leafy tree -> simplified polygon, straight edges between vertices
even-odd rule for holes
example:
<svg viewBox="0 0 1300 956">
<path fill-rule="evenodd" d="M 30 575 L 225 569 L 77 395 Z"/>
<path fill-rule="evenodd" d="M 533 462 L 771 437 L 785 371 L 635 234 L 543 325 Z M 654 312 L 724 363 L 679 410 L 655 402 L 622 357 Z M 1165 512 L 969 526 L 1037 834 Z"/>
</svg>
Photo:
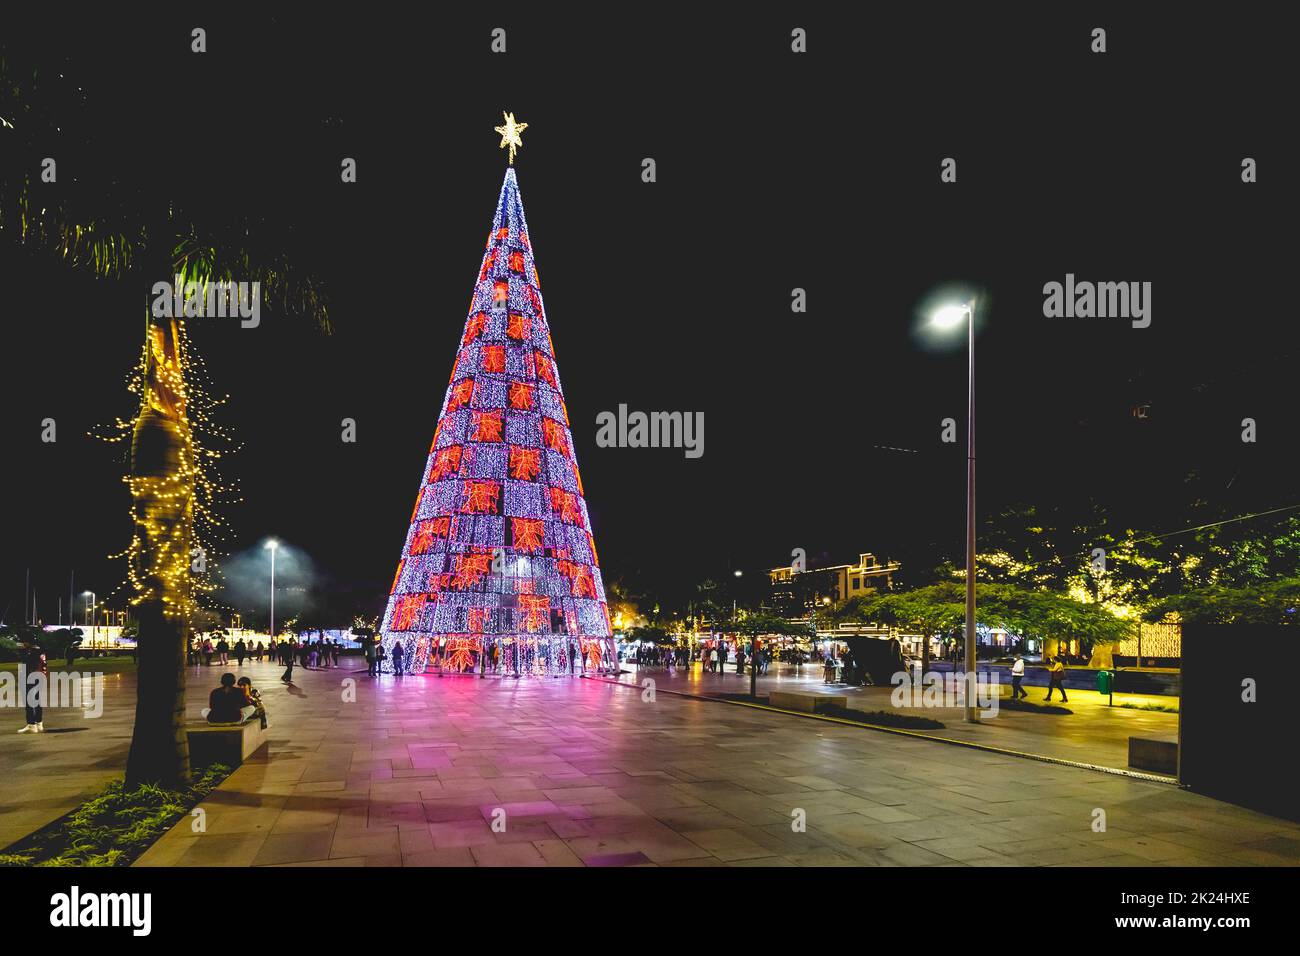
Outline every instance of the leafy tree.
<svg viewBox="0 0 1300 956">
<path fill-rule="evenodd" d="M 25 643 L 35 643 L 39 644 L 44 635 L 44 630 L 35 625 L 22 623 L 13 623 L 0 626 L 0 660 L 9 661 L 19 660 L 21 645 Z"/>
<path fill-rule="evenodd" d="M 849 600 L 844 619 L 865 623 L 881 623 L 918 631 L 923 635 L 922 650 L 922 671 L 928 671 L 930 660 L 930 643 L 933 636 L 952 630 L 965 619 L 965 586 L 947 582 L 911 590 L 867 595 Z"/>
<path fill-rule="evenodd" d="M 72 647 L 80 645 L 83 633 L 80 628 L 61 628 L 54 631 L 41 633 L 37 639 L 40 646 L 50 661 L 58 657 L 62 657 L 67 660 Z"/>
<path fill-rule="evenodd" d="M 642 643 L 650 643 L 658 645 L 667 645 L 675 643 L 673 637 L 662 627 L 651 625 L 631 628 L 627 633 L 627 640 L 632 641 L 638 641 Z"/>
<path fill-rule="evenodd" d="M 1026 637 L 1078 639 L 1084 645 L 1119 642 L 1129 633 L 1132 625 L 1097 604 L 1079 601 L 1060 594 L 1005 584 L 976 584 L 977 621 L 989 626 L 997 626 Z M 859 599 L 851 603 L 847 619 L 870 623 L 886 623 L 923 634 L 923 670 L 929 666 L 928 648 L 931 637 L 965 626 L 965 586 L 956 582 L 943 582 L 924 587 Z"/>
<path fill-rule="evenodd" d="M 764 611 L 758 610 L 739 615 L 728 623 L 727 630 L 749 638 L 751 653 L 758 637 L 764 635 L 799 637 L 808 636 L 812 630 L 811 622 L 791 621 L 783 617 Z M 756 696 L 756 686 L 757 672 L 750 660 L 751 696 Z"/>
<path fill-rule="evenodd" d="M 1233 588 L 1214 585 L 1188 590 L 1155 603 L 1144 615 L 1147 620 L 1158 621 L 1173 613 L 1184 623 L 1233 624 L 1294 624 L 1300 611 L 1300 576 Z"/>
<path fill-rule="evenodd" d="M 976 585 L 977 614 L 985 623 L 1000 626 L 1017 634 L 1042 639 L 1050 638 L 1078 640 L 1085 649 L 1097 644 L 1114 644 L 1124 639 L 1131 631 L 1133 623 L 1117 616 L 1098 603 L 1079 601 L 1057 593 L 1029 590 L 1009 585 Z"/>
<path fill-rule="evenodd" d="M 1117 523 L 1105 507 L 1090 501 L 1078 505 L 1018 506 L 990 518 L 981 533 L 978 566 L 980 580 L 1058 592 L 1115 609 L 1126 608 L 1143 612 L 1168 598 L 1207 587 L 1245 588 L 1300 575 L 1300 517 L 1290 514 L 1233 515 L 1210 507 L 1194 496 L 1181 510 L 1183 517 L 1170 529 L 1138 529 Z M 1195 489 L 1195 476 L 1190 476 L 1187 485 Z"/>
<path fill-rule="evenodd" d="M 1028 505 L 1011 508 L 987 521 L 980 540 L 977 569 L 980 580 L 1070 595 L 1081 600 L 1116 608 L 1145 605 L 1161 582 L 1161 574 L 1168 569 L 1167 548 L 1160 541 L 1116 524 L 1102 505 L 1090 501 L 1071 507 L 1064 505 Z"/>
<path fill-rule="evenodd" d="M 66 657 L 69 648 L 74 642 L 80 643 L 83 633 L 82 628 L 63 628 L 53 631 L 46 631 L 40 626 L 28 624 L 10 624 L 0 627 L 0 660 L 18 660 L 20 646 L 24 643 L 33 643 L 40 647 L 50 661 L 59 657 Z"/>
<path fill-rule="evenodd" d="M 696 594 L 693 604 L 694 613 L 699 620 L 712 623 L 726 621 L 731 617 L 730 601 L 723 595 L 721 587 L 713 579 L 707 579 L 696 586 Z"/>
</svg>

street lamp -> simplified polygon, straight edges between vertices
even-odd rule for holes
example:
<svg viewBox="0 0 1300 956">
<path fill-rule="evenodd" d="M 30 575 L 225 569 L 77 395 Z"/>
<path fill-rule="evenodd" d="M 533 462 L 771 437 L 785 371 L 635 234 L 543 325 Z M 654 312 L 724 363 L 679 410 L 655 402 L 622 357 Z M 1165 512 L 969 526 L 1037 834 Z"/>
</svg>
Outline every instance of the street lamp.
<svg viewBox="0 0 1300 956">
<path fill-rule="evenodd" d="M 968 302 L 948 304 L 937 309 L 932 315 L 931 324 L 941 331 L 950 331 L 959 327 L 964 319 L 968 332 L 968 435 L 967 480 L 966 591 L 966 627 L 965 640 L 966 684 L 964 722 L 978 723 L 975 681 L 971 675 L 977 673 L 976 634 L 975 562 L 976 558 L 975 485 L 974 320 L 975 301 L 972 297 Z"/>
<path fill-rule="evenodd" d="M 274 622 L 275 558 L 278 547 L 278 542 L 273 538 L 267 541 L 264 547 L 271 552 L 270 575 L 270 620 L 269 633 L 270 641 L 274 643 L 275 632 L 274 631 Z"/>
<path fill-rule="evenodd" d="M 88 609 L 92 633 L 91 636 L 91 647 L 95 647 L 95 604 L 96 596 L 94 592 L 89 590 L 83 592 L 83 597 L 89 597 L 89 603 Z"/>
</svg>

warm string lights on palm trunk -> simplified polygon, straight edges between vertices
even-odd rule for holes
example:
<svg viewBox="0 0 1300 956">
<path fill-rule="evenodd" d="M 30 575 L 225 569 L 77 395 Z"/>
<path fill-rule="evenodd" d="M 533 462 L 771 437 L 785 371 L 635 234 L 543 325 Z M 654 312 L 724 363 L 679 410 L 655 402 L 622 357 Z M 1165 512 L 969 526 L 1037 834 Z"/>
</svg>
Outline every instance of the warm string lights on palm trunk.
<svg viewBox="0 0 1300 956">
<path fill-rule="evenodd" d="M 116 420 L 110 433 L 96 436 L 111 443 L 127 443 L 129 472 L 124 479 L 132 497 L 133 536 L 126 550 L 110 557 L 127 559 L 127 581 L 132 606 L 158 600 L 166 616 L 186 619 L 195 609 L 197 598 L 216 590 L 215 550 L 224 542 L 225 521 L 215 507 L 234 498 L 235 488 L 223 486 L 217 478 L 215 464 L 228 450 L 238 450 L 228 432 L 213 419 L 213 411 L 228 399 L 210 399 L 210 386 L 202 360 L 189 346 L 188 333 L 182 320 L 150 319 L 140 361 L 128 376 L 128 389 L 141 400 L 136 417 Z M 227 446 L 227 451 L 209 446 L 208 442 Z"/>
</svg>

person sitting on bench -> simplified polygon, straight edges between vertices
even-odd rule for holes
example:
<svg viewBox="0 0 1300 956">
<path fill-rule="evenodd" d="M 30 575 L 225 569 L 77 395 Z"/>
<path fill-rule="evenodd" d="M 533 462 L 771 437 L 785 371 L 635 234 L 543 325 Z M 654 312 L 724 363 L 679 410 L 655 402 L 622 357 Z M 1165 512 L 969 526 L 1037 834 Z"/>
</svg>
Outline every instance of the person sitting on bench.
<svg viewBox="0 0 1300 956">
<path fill-rule="evenodd" d="M 268 723 L 265 707 L 259 692 L 252 685 L 251 679 L 245 676 L 238 679 L 237 686 L 243 689 L 246 696 L 254 707 L 256 716 L 260 719 L 261 729 L 267 729 Z"/>
<path fill-rule="evenodd" d="M 256 709 L 243 688 L 236 685 L 236 679 L 234 673 L 226 673 L 221 676 L 221 685 L 210 693 L 207 721 L 214 724 L 225 723 L 241 723 L 253 717 L 256 713 Z"/>
</svg>

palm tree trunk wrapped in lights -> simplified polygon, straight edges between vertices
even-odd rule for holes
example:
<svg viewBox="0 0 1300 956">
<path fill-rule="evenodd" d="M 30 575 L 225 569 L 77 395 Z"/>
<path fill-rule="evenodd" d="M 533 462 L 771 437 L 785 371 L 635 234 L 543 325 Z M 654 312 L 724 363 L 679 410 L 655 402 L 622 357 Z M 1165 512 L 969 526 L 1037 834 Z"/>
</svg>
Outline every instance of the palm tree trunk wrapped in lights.
<svg viewBox="0 0 1300 956">
<path fill-rule="evenodd" d="M 193 433 L 188 419 L 183 340 L 177 319 L 149 319 L 142 372 L 142 405 L 133 427 L 128 483 L 131 494 L 134 525 L 129 560 L 141 637 L 137 649 L 138 683 L 135 729 L 128 758 L 126 780 L 128 788 L 150 781 L 174 788 L 189 779 L 189 750 L 184 725 L 185 695 L 185 657 L 193 595 L 190 575 L 196 469 Z"/>
</svg>

